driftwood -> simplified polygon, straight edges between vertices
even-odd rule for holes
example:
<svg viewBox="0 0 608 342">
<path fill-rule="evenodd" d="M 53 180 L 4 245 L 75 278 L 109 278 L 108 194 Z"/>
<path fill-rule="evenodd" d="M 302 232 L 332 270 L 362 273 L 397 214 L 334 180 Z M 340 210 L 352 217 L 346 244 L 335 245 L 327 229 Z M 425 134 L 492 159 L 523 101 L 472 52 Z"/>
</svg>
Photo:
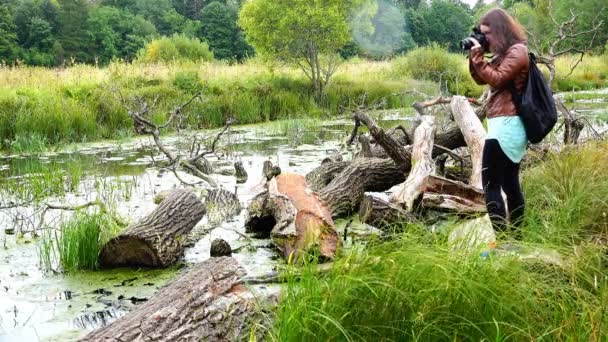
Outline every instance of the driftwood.
<svg viewBox="0 0 608 342">
<path fill-rule="evenodd" d="M 405 180 L 405 175 L 409 168 L 404 165 L 398 166 L 392 159 L 364 158 L 354 160 L 325 187 L 319 191 L 319 196 L 322 202 L 326 204 L 329 208 L 333 217 L 341 217 L 349 215 L 357 210 L 365 192 L 369 191 L 378 192 L 385 191 L 397 184 Z"/>
<path fill-rule="evenodd" d="M 432 175 L 427 177 L 421 187 L 424 195 L 420 204 L 422 208 L 431 209 L 454 212 L 462 214 L 486 212 L 484 194 L 482 190 L 460 182 L 437 176 Z"/>
<path fill-rule="evenodd" d="M 450 104 L 454 118 L 461 130 L 470 153 L 473 167 L 470 182 L 471 185 L 481 189 L 482 188 L 481 171 L 482 157 L 486 134 L 483 126 L 474 111 L 473 111 L 466 98 L 461 96 L 454 96 Z"/>
<path fill-rule="evenodd" d="M 105 268 L 123 266 L 134 266 L 165 267 L 175 262 L 183 253 L 185 247 L 183 241 L 186 236 L 201 219 L 205 213 L 205 207 L 195 194 L 184 190 L 176 190 L 159 204 L 160 205 L 147 216 L 137 223 L 129 227 L 119 235 L 111 240 L 102 248 L 99 258 L 100 265 Z"/>
<path fill-rule="evenodd" d="M 409 212 L 413 211 L 413 207 L 414 201 L 421 195 L 421 186 L 427 177 L 435 172 L 435 165 L 431 157 L 433 144 L 433 139 L 436 126 L 435 127 L 434 117 L 430 116 L 422 116 L 420 124 L 415 131 L 414 136 L 414 143 L 412 155 L 412 169 L 406 180 L 393 195 L 390 200 L 393 203 L 400 204 L 405 210 Z"/>
<path fill-rule="evenodd" d="M 128 314 L 109 325 L 87 335 L 80 341 L 234 341 L 249 340 L 253 325 L 262 321 L 262 312 L 251 292 L 238 282 L 246 274 L 232 257 L 220 257 L 209 259 L 197 265 L 190 271 L 159 292 Z M 259 332 L 256 337 L 261 338 Z"/>
<path fill-rule="evenodd" d="M 287 259 L 294 253 L 297 257 L 303 251 L 317 249 L 321 257 L 328 259 L 334 259 L 339 240 L 329 209 L 319 200 L 318 196 L 307 187 L 305 178 L 299 174 L 283 173 L 267 182 L 268 190 L 253 199 L 248 208 L 248 217 L 246 221 L 246 232 L 253 233 L 263 236 L 268 234 Z"/>
<path fill-rule="evenodd" d="M 238 184 L 244 183 L 248 180 L 248 175 L 241 161 L 237 161 L 234 165 L 236 173 L 236 179 Z"/>
</svg>

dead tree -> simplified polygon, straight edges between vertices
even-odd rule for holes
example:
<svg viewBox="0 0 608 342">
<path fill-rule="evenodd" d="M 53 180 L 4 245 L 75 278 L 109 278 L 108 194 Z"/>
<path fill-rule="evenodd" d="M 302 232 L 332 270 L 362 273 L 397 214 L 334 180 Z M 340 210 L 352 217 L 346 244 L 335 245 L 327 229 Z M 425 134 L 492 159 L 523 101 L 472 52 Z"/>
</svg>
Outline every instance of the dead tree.
<svg viewBox="0 0 608 342">
<path fill-rule="evenodd" d="M 556 58 L 564 54 L 573 53 L 579 54 L 578 60 L 570 66 L 570 72 L 564 78 L 570 76 L 583 59 L 585 54 L 593 48 L 597 34 L 604 23 L 602 16 L 605 8 L 603 7 L 599 10 L 592 22 L 592 28 L 588 30 L 577 30 L 577 24 L 578 14 L 571 9 L 569 19 L 562 22 L 558 22 L 553 14 L 553 1 L 549 0 L 547 12 L 556 29 L 556 33 L 549 45 L 547 54 L 537 56 L 537 61 L 545 66 L 549 69 L 550 85 L 553 86 L 556 76 L 556 68 L 555 64 Z M 564 135 L 563 140 L 564 144 L 575 144 L 578 140 L 580 133 L 585 126 L 578 116 L 567 108 L 560 98 L 555 97 L 555 101 L 557 109 L 564 117 Z M 586 35 L 591 35 L 591 38 L 586 46 L 582 47 L 576 47 L 572 46 L 563 48 L 564 43 L 571 43 L 575 38 Z M 541 51 L 537 38 L 531 35 L 531 40 L 535 45 L 537 51 Z"/>
<path fill-rule="evenodd" d="M 131 109 L 127 102 L 120 94 L 115 95 L 127 110 L 134 123 L 135 130 L 138 134 L 151 135 L 159 151 L 163 153 L 167 159 L 167 168 L 171 170 L 182 183 L 188 185 L 192 185 L 182 180 L 179 176 L 176 171 L 179 166 L 188 172 L 204 181 L 212 187 L 217 187 L 217 183 L 210 175 L 210 164 L 204 157 L 215 153 L 217 143 L 222 135 L 225 133 L 233 122 L 230 118 L 226 123 L 225 127 L 220 131 L 212 142 L 209 150 L 201 150 L 201 142 L 195 137 L 190 145 L 189 157 L 184 158 L 181 152 L 177 155 L 171 152 L 162 142 L 160 138 L 160 131 L 177 122 L 176 126 L 179 130 L 180 123 L 184 120 L 183 113 L 184 109 L 195 100 L 201 98 L 201 91 L 191 98 L 176 108 L 169 116 L 166 122 L 160 125 L 156 124 L 147 118 L 150 112 L 156 105 L 158 97 L 154 99 L 151 106 L 141 98 L 134 98 L 139 107 L 137 110 Z"/>
</svg>

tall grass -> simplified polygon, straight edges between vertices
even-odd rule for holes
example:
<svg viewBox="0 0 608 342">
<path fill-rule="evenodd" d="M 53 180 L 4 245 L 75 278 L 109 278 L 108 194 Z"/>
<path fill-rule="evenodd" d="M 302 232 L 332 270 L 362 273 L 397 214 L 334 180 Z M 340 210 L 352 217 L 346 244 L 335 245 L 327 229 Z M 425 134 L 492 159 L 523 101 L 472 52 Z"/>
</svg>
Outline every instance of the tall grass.
<svg viewBox="0 0 608 342">
<path fill-rule="evenodd" d="M 140 97 L 150 103 L 158 97 L 157 107 L 150 112 L 152 121 L 161 122 L 167 118 L 167 114 L 205 85 L 204 100 L 192 103 L 184 112 L 187 126 L 196 129 L 223 126 L 230 116 L 242 124 L 283 119 L 328 116 L 354 105 L 380 103 L 385 109 L 412 105 L 413 98 L 398 94 L 413 87 L 427 92 L 434 88 L 431 82 L 417 82 L 391 74 L 387 63 L 358 61 L 344 65 L 327 87 L 325 101 L 321 104 L 315 103 L 309 80 L 298 70 L 286 67 L 271 70 L 253 60 L 247 64 L 229 65 L 218 62 L 207 63 L 175 62 L 156 64 L 127 64 L 116 62 L 103 69 L 79 65 L 67 69 L 55 70 L 34 67 L 6 68 L 0 69 L 0 140 L 1 148 L 19 151 L 37 151 L 54 144 L 120 137 L 132 130 L 132 123 L 120 98 Z"/>
<path fill-rule="evenodd" d="M 336 262 L 331 273 L 325 276 L 314 272 L 312 267 L 307 267 L 297 282 L 292 277 L 284 290 L 274 325 L 269 334 L 278 341 L 394 341 L 515 340 L 602 340 L 608 336 L 608 331 L 602 328 L 608 324 L 608 281 L 605 277 L 607 261 L 606 255 L 589 249 L 584 255 L 572 256 L 569 266 L 562 268 L 538 262 L 523 262 L 513 257 L 498 257 L 482 258 L 477 255 L 465 257 L 451 254 L 443 243 L 421 244 L 420 239 L 404 234 L 392 242 L 377 245 L 364 252 L 349 254 Z"/>
<path fill-rule="evenodd" d="M 433 95 L 438 89 L 437 82 L 441 82 L 442 91 L 470 96 L 480 95 L 483 88 L 475 84 L 468 74 L 468 62 L 465 55 L 449 53 L 437 45 L 414 50 L 391 61 L 368 61 L 356 58 L 343 63 L 327 86 L 323 103 L 319 104 L 314 101 L 310 82 L 299 69 L 275 65 L 271 67 L 255 59 L 243 64 L 230 65 L 222 62 L 195 62 L 181 61 L 129 64 L 115 61 L 103 69 L 85 65 L 77 65 L 63 69 L 51 69 L 36 67 L 0 68 L 0 148 L 36 152 L 50 145 L 67 142 L 78 142 L 125 136 L 125 132 L 132 132 L 132 123 L 125 107 L 117 98 L 141 97 L 149 102 L 158 97 L 158 104 L 149 116 L 159 122 L 166 119 L 168 113 L 205 85 L 204 101 L 193 102 L 185 111 L 186 122 L 192 129 L 221 127 L 230 116 L 242 124 L 290 118 L 331 116 L 355 105 L 378 105 L 387 109 L 410 106 L 415 98 L 403 95 L 404 91 L 413 89 Z M 604 56 L 587 56 L 571 76 L 564 78 L 574 57 L 561 55 L 557 62 L 556 90 L 571 90 L 605 87 L 608 74 L 608 59 Z"/>
<path fill-rule="evenodd" d="M 39 248 L 40 263 L 43 269 L 49 270 L 54 269 L 57 263 L 62 270 L 67 272 L 85 269 L 93 270 L 98 268 L 98 255 L 101 247 L 124 228 L 124 223 L 114 214 L 106 212 L 100 212 L 89 214 L 82 212 L 77 212 L 71 219 L 62 224 L 58 230 L 45 230 L 41 236 Z"/>
<path fill-rule="evenodd" d="M 330 340 L 349 341 L 437 341 L 472 340 L 477 341 L 538 340 L 599 341 L 608 340 L 608 256 L 606 246 L 597 243 L 597 237 L 604 238 L 608 235 L 608 179 L 602 173 L 608 166 L 608 143 L 572 148 L 524 171 L 524 189 L 527 203 L 522 250 L 554 249 L 562 255 L 562 263 L 558 265 L 532 258 L 523 260 L 514 255 L 492 254 L 488 257 L 475 253 L 462 254 L 451 251 L 446 242 L 446 237 L 410 226 L 410 231 L 392 236 L 389 242 L 372 243 L 366 248 L 344 253 L 335 263 L 330 274 L 317 273 L 314 264 L 305 266 L 296 280 L 295 273 L 288 272 L 286 285 L 268 337 L 275 340 L 322 341 Z"/>
<path fill-rule="evenodd" d="M 530 240 L 570 245 L 583 241 L 592 236 L 606 236 L 608 232 L 608 178 L 604 172 L 608 167 L 608 143 L 599 143 L 572 147 L 559 154 L 551 154 L 546 161 L 527 171 L 523 179 L 523 186 L 527 204 L 526 225 L 525 233 Z"/>
</svg>

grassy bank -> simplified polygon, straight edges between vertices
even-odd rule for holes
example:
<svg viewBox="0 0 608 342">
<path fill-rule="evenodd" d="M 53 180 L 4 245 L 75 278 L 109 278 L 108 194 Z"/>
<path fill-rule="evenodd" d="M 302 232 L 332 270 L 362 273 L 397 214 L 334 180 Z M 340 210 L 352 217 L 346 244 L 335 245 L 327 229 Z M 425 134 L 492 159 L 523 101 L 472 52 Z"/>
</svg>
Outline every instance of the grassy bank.
<svg viewBox="0 0 608 342">
<path fill-rule="evenodd" d="M 601 234 L 606 237 L 608 223 L 606 219 L 608 183 L 600 172 L 608 166 L 606 155 L 608 145 L 603 144 L 557 155 L 524 173 L 527 206 L 524 243 L 526 249 L 555 249 L 563 256 L 563 263 L 559 266 L 534 259 L 523 261 L 514 256 L 501 256 L 493 254 L 486 258 L 477 253 L 464 255 L 451 252 L 443 235 L 430 233 L 421 227 L 393 237 L 390 242 L 371 243 L 367 248 L 347 253 L 337 260 L 331 273 L 323 275 L 314 272 L 314 265 L 305 268 L 300 280 L 288 279 L 270 336 L 277 340 L 319 341 L 332 340 L 346 341 L 403 340 L 429 341 L 466 340 L 504 341 L 509 340 L 571 340 L 598 341 L 608 339 L 608 258 L 605 247 L 593 242 Z"/>
<path fill-rule="evenodd" d="M 117 98 L 141 97 L 150 102 L 158 95 L 158 106 L 150 113 L 154 122 L 163 122 L 171 110 L 188 99 L 205 85 L 204 100 L 192 103 L 185 111 L 188 126 L 192 128 L 208 128 L 222 126 L 228 117 L 233 117 L 241 124 L 300 117 L 322 117 L 339 112 L 342 108 L 361 103 L 372 104 L 384 98 L 383 107 L 394 108 L 412 105 L 413 97 L 397 94 L 407 89 L 433 90 L 433 83 L 390 76 L 390 64 L 379 62 L 360 62 L 345 65 L 328 86 L 326 99 L 321 106 L 314 102 L 309 83 L 298 70 L 286 68 L 272 70 L 253 61 L 246 64 L 233 66 L 217 63 L 120 64 L 116 63 L 102 69 L 82 65 L 60 70 L 30 67 L 14 69 L 0 69 L 0 140 L 4 149 L 37 151 L 46 146 L 59 143 L 89 141 L 106 138 L 118 138 L 132 134 L 132 124 L 125 108 Z"/>
<path fill-rule="evenodd" d="M 197 129 L 222 126 L 228 117 L 235 117 L 237 122 L 243 124 L 290 118 L 322 118 L 335 115 L 347 107 L 360 104 L 380 104 L 385 108 L 409 107 L 415 97 L 398 93 L 413 89 L 430 94 L 437 93 L 439 83 L 443 91 L 471 96 L 478 96 L 483 88 L 474 84 L 468 74 L 465 55 L 450 54 L 435 45 L 415 50 L 390 62 L 377 62 L 355 59 L 344 63 L 329 83 L 325 100 L 322 104 L 315 103 L 309 82 L 298 69 L 277 66 L 269 67 L 255 59 L 235 66 L 216 62 L 181 62 L 158 64 L 134 64 L 114 63 L 105 68 L 78 65 L 65 69 L 51 69 L 36 67 L 0 68 L 0 148 L 16 151 L 39 151 L 48 146 L 62 143 L 90 141 L 108 138 L 118 138 L 132 134 L 132 124 L 125 107 L 118 99 L 140 97 L 150 102 L 158 96 L 158 105 L 150 114 L 155 122 L 163 122 L 169 112 L 205 86 L 204 101 L 193 102 L 185 111 L 188 127 Z M 608 60 L 605 55 L 585 58 L 572 75 L 563 80 L 558 76 L 557 90 L 587 89 L 607 86 Z M 558 74 L 562 76 L 568 73 L 572 57 L 564 56 L 557 60 Z"/>
</svg>

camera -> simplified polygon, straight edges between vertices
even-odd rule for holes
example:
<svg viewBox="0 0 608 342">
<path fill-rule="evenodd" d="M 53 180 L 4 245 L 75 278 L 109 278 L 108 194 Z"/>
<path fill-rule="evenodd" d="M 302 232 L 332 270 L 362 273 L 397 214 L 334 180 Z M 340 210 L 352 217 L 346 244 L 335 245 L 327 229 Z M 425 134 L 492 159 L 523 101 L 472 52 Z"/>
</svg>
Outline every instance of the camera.
<svg viewBox="0 0 608 342">
<path fill-rule="evenodd" d="M 470 34 L 470 36 L 460 41 L 460 47 L 464 50 L 469 50 L 474 46 L 473 39 L 477 40 L 482 47 L 485 52 L 487 49 L 487 43 L 485 35 L 482 33 L 478 27 L 473 27 L 473 33 Z"/>
</svg>

